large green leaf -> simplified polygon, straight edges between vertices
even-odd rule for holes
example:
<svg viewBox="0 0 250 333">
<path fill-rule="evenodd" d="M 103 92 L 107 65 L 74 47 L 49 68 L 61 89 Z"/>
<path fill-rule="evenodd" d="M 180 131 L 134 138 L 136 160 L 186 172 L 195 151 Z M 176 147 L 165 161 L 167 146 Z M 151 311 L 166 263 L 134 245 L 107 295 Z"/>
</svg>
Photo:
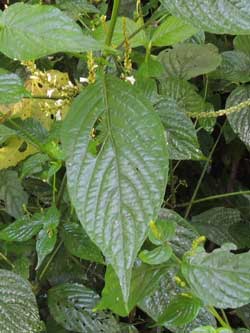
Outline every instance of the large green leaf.
<svg viewBox="0 0 250 333">
<path fill-rule="evenodd" d="M 228 116 L 228 119 L 232 129 L 246 145 L 249 150 L 250 148 L 250 109 L 249 107 L 245 107 L 239 111 L 235 112 Z M 248 86 L 242 86 L 238 87 L 232 92 L 228 98 L 226 103 L 226 107 L 230 107 L 238 104 L 250 98 L 250 85 L 246 85 Z"/>
<path fill-rule="evenodd" d="M 162 2 L 173 15 L 176 15 L 184 19 L 194 25 L 207 31 L 218 34 L 250 34 L 250 9 L 248 0 L 242 0 L 238 1 L 232 0 L 187 0 L 161 0 Z"/>
<path fill-rule="evenodd" d="M 215 250 L 211 253 L 206 253 L 203 248 L 199 247 L 195 253 L 187 254 L 182 265 L 182 273 L 197 296 L 203 300 L 204 304 L 217 307 L 218 308 L 237 308 L 250 302 L 250 291 L 249 287 L 250 283 L 250 252 L 239 254 L 234 254 L 229 251 L 229 246 Z"/>
<path fill-rule="evenodd" d="M 20 276 L 10 271 L 0 269 L 0 332 L 23 333 L 36 333 L 41 331 L 42 326 L 39 318 L 39 314 L 34 294 L 32 292 L 30 284 Z"/>
<path fill-rule="evenodd" d="M 241 229 L 241 225 L 244 225 L 244 223 L 241 219 L 240 212 L 236 209 L 221 207 L 215 207 L 193 217 L 192 220 L 192 225 L 198 230 L 200 234 L 206 236 L 210 240 L 216 244 L 221 245 L 224 243 L 229 242 L 233 243 L 238 246 L 241 246 L 241 241 L 237 235 L 237 231 Z M 250 229 L 249 230 L 245 229 L 246 233 L 248 234 Z M 248 237 L 248 242 L 250 241 L 250 237 Z"/>
<path fill-rule="evenodd" d="M 98 305 L 98 309 L 109 309 L 113 312 L 121 316 L 127 316 L 140 300 L 149 295 L 157 288 L 160 279 L 162 275 L 166 269 L 159 266 L 154 266 L 154 267 L 138 262 L 133 269 L 132 273 L 131 286 L 129 298 L 128 305 L 125 304 L 123 299 L 122 292 L 118 279 L 113 269 L 110 265 L 107 268 L 105 276 L 105 286 L 102 292 L 102 297 L 101 301 Z"/>
<path fill-rule="evenodd" d="M 16 58 L 20 60 L 32 60 L 40 57 L 59 52 L 84 52 L 86 51 L 100 49 L 99 45 L 94 39 L 89 36 L 84 35 L 80 27 L 70 18 L 58 9 L 52 6 L 32 5 L 18 3 L 8 7 L 0 17 L 0 51 L 11 58 Z"/>
<path fill-rule="evenodd" d="M 110 314 L 103 312 L 94 312 L 93 310 L 96 306 L 99 299 L 98 294 L 82 285 L 76 284 L 65 283 L 52 288 L 48 291 L 48 303 L 50 312 L 54 319 L 61 325 L 68 330 L 81 333 L 95 333 L 99 332 L 108 333 L 118 333 L 119 329 L 115 320 Z"/>
<path fill-rule="evenodd" d="M 208 73 L 215 70 L 220 64 L 222 59 L 220 55 L 216 46 L 212 44 L 204 44 L 206 45 L 188 43 L 184 43 L 176 45 L 173 49 L 168 49 L 161 52 L 158 57 L 159 61 L 163 64 L 165 71 L 163 76 L 168 77 L 176 77 L 188 80 L 199 75 Z"/>
<path fill-rule="evenodd" d="M 182 20 L 176 17 L 172 16 L 170 16 L 155 30 L 151 39 L 152 45 L 159 46 L 165 46 L 172 45 L 177 43 L 182 42 L 196 33 L 197 33 L 198 30 L 191 25 L 186 23 Z"/>
<path fill-rule="evenodd" d="M 238 82 L 242 83 L 250 81 L 250 56 L 240 51 L 227 51 L 222 53 L 222 61 L 221 65 L 217 68 L 215 72 L 211 73 L 211 77 L 215 79 L 220 79 L 238 83 Z"/>
<path fill-rule="evenodd" d="M 16 171 L 9 170 L 5 170 L 0 172 L 0 198 L 4 203 L 4 208 L 7 213 L 13 217 L 18 218 L 23 215 L 23 204 L 27 204 L 28 196 L 24 190 L 21 183 Z"/>
<path fill-rule="evenodd" d="M 162 201 L 165 189 L 168 167 L 168 157 L 163 128 L 157 115 L 150 104 L 130 85 L 113 77 L 105 76 L 98 80 L 96 84 L 88 87 L 83 92 L 73 103 L 71 111 L 65 121 L 62 132 L 63 149 L 66 155 L 68 186 L 70 195 L 80 221 L 90 237 L 101 249 L 107 260 L 114 268 L 119 278 L 125 301 L 128 301 L 131 272 L 135 258 L 147 234 L 149 222 L 156 217 Z M 97 155 L 91 152 L 92 139 L 90 133 L 101 116 L 100 146 Z"/>
<path fill-rule="evenodd" d="M 168 306 L 162 315 L 159 317 L 158 322 L 159 326 L 167 323 L 179 327 L 177 326 L 182 326 L 191 322 L 197 317 L 202 305 L 201 301 L 197 298 L 189 295 L 179 295 L 174 298 L 173 298 Z"/>
<path fill-rule="evenodd" d="M 22 80 L 20 79 L 18 75 L 4 71 L 4 70 L 0 69 L 0 104 L 8 103 L 12 103 L 16 102 L 25 96 L 29 96 L 29 94 L 24 87 L 23 84 Z"/>
</svg>

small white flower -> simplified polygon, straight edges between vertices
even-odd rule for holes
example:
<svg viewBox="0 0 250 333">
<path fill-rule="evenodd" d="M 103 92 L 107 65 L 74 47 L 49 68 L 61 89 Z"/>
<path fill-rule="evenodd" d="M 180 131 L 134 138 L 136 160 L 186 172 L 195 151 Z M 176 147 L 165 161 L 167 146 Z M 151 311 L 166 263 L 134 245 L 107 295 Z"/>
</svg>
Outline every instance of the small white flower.
<svg viewBox="0 0 250 333">
<path fill-rule="evenodd" d="M 50 89 L 47 91 L 47 95 L 50 99 L 51 98 L 53 93 L 55 90 L 56 89 Z"/>
<path fill-rule="evenodd" d="M 58 110 L 56 114 L 55 113 L 55 117 L 56 121 L 61 121 L 62 119 L 61 110 Z"/>
<path fill-rule="evenodd" d="M 74 86 L 71 81 L 68 81 L 69 88 L 70 87 L 74 87 Z"/>
<path fill-rule="evenodd" d="M 48 82 L 51 82 L 52 78 L 50 73 L 47 73 L 47 76 Z"/>
<path fill-rule="evenodd" d="M 63 105 L 63 100 L 62 99 L 58 99 L 57 101 L 56 99 L 55 105 L 58 106 L 58 107 Z"/>
<path fill-rule="evenodd" d="M 81 83 L 88 83 L 88 78 L 82 77 L 81 76 L 79 80 L 80 82 Z"/>
<path fill-rule="evenodd" d="M 125 81 L 131 83 L 133 86 L 135 84 L 136 80 L 134 77 L 135 76 L 127 76 L 126 78 L 125 76 Z"/>
</svg>

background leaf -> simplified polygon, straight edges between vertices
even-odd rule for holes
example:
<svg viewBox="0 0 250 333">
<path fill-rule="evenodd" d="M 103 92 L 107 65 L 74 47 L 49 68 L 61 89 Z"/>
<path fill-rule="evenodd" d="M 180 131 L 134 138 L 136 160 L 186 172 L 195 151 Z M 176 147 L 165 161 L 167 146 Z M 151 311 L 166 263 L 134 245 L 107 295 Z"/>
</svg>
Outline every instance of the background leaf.
<svg viewBox="0 0 250 333">
<path fill-rule="evenodd" d="M 42 326 L 40 321 L 39 314 L 37 306 L 35 297 L 32 292 L 30 284 L 20 276 L 10 271 L 0 269 L 0 293 L 1 297 L 0 308 L 0 331 L 4 332 L 23 333 L 36 333 L 41 331 Z"/>
<path fill-rule="evenodd" d="M 96 307 L 99 297 L 94 291 L 89 289 L 82 285 L 74 283 L 74 284 L 66 283 L 57 286 L 50 289 L 48 295 L 48 303 L 50 312 L 55 320 L 61 325 L 68 330 L 81 333 L 94 333 L 98 332 L 109 333 L 119 333 L 119 329 L 115 320 L 110 314 L 103 312 L 95 312 L 92 310 Z"/>
<path fill-rule="evenodd" d="M 15 58 L 19 60 L 33 60 L 51 54 L 59 52 L 82 52 L 100 49 L 99 44 L 92 38 L 83 34 L 80 27 L 70 18 L 58 9 L 52 6 L 32 5 L 17 3 L 9 7 L 0 17 L 0 38 L 1 40 L 0 51 L 11 58 Z"/>
<path fill-rule="evenodd" d="M 197 27 L 216 34 L 250 34 L 250 24 L 249 20 L 250 16 L 250 10 L 248 0 L 241 0 L 239 4 L 233 0 L 216 0 L 212 2 L 209 0 L 161 0 L 162 2 L 171 13 L 184 19 Z"/>
<path fill-rule="evenodd" d="M 18 101 L 22 98 L 28 96 L 29 96 L 29 94 L 24 87 L 22 81 L 19 77 L 19 76 L 13 73 L 9 73 L 5 71 L 0 68 L 0 104 L 9 103 L 13 103 Z"/>
</svg>

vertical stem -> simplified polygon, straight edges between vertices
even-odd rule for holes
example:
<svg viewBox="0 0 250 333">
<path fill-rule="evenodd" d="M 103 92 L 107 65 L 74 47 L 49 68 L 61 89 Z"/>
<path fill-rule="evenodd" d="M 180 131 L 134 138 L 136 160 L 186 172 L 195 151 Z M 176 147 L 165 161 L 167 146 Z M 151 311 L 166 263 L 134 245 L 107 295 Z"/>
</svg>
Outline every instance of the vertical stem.
<svg viewBox="0 0 250 333">
<path fill-rule="evenodd" d="M 120 0 L 114 0 L 112 12 L 111 19 L 107 35 L 106 40 L 105 42 L 106 46 L 110 46 L 111 44 L 114 31 L 117 18 L 118 14 L 119 7 L 120 3 Z"/>
<path fill-rule="evenodd" d="M 194 202 L 198 192 L 201 184 L 205 175 L 210 162 L 213 154 L 218 144 L 222 134 L 223 127 L 222 127 L 215 143 L 210 152 L 206 162 L 199 179 L 193 194 L 188 206 L 185 213 L 185 218 L 187 218 L 191 210 L 193 203 Z"/>
</svg>

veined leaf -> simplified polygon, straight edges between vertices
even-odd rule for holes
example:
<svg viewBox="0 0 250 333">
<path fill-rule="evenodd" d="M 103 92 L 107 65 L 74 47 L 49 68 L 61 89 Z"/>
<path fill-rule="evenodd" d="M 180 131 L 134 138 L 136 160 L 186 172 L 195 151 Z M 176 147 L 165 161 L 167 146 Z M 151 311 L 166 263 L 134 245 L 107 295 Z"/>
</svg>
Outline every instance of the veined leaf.
<svg viewBox="0 0 250 333">
<path fill-rule="evenodd" d="M 173 252 L 171 247 L 167 244 L 164 245 L 160 246 L 159 246 L 152 250 L 144 250 L 140 252 L 139 257 L 144 263 L 151 265 L 158 265 L 166 262 L 171 258 L 172 252 Z"/>
<path fill-rule="evenodd" d="M 0 69 L 0 104 L 4 104 L 13 103 L 18 101 L 22 98 L 26 96 L 29 96 L 29 94 L 24 87 L 22 81 L 19 77 L 18 75 L 4 71 L 4 70 Z"/>
<path fill-rule="evenodd" d="M 68 330 L 81 333 L 95 333 L 99 332 L 108 333 L 118 333 L 118 326 L 113 316 L 104 312 L 94 312 L 93 310 L 96 306 L 99 299 L 98 294 L 82 285 L 66 283 L 57 286 L 50 289 L 48 295 L 48 303 L 50 312 L 54 319 L 61 325 Z"/>
<path fill-rule="evenodd" d="M 138 306 L 145 312 L 155 321 L 157 322 L 159 319 L 165 312 L 169 305 L 171 301 L 175 298 L 181 293 L 186 292 L 191 292 L 186 288 L 184 289 L 177 285 L 175 281 L 175 276 L 179 274 L 175 267 L 165 269 L 165 272 L 161 276 L 160 281 L 157 288 L 150 294 L 149 293 L 139 302 Z M 214 318 L 205 308 L 201 308 L 201 309 L 196 319 L 193 320 L 190 324 L 186 324 L 181 327 L 178 327 L 169 323 L 165 323 L 164 326 L 173 332 L 178 333 L 190 333 L 190 331 L 198 326 L 205 325 L 211 325 L 216 327 L 216 322 Z"/>
<path fill-rule="evenodd" d="M 218 34 L 250 34 L 250 9 L 248 0 L 234 1 L 236 0 L 215 0 L 211 2 L 210 0 L 161 0 L 162 2 L 171 13 L 182 18 L 193 25 L 206 31 Z"/>
<path fill-rule="evenodd" d="M 233 41 L 234 47 L 237 51 L 241 51 L 250 56 L 250 35 L 239 35 L 235 37 Z"/>
<path fill-rule="evenodd" d="M 204 304 L 217 307 L 218 308 L 237 308 L 250 302 L 250 291 L 249 287 L 250 281 L 250 252 L 239 254 L 232 254 L 227 247 L 223 248 L 215 250 L 211 253 L 206 253 L 204 249 L 199 248 L 195 254 L 187 255 L 182 265 L 182 273 L 197 296 L 202 299 Z"/>
<path fill-rule="evenodd" d="M 0 269 L 0 300 L 1 298 L 0 307 L 0 332 L 23 333 L 34 333 L 41 332 L 42 324 L 40 321 L 39 314 L 37 306 L 35 297 L 32 292 L 30 284 L 24 279 L 20 276 L 10 271 Z"/>
<path fill-rule="evenodd" d="M 201 308 L 202 304 L 201 300 L 192 296 L 178 295 L 172 300 L 167 308 L 163 314 L 159 317 L 158 322 L 159 325 L 162 325 L 166 323 L 177 326 L 182 326 L 191 322 L 196 318 Z"/>
<path fill-rule="evenodd" d="M 204 45 L 200 44 L 185 43 L 176 45 L 173 49 L 168 49 L 163 51 L 159 54 L 158 58 L 164 67 L 165 71 L 162 77 L 171 77 L 184 79 L 188 80 L 194 77 L 214 71 L 220 64 L 222 60 L 221 56 L 218 51 L 218 49 L 215 45 L 211 44 L 206 44 Z"/>
<path fill-rule="evenodd" d="M 182 20 L 179 18 L 172 16 L 170 17 L 169 17 L 155 30 L 151 39 L 152 45 L 159 46 L 164 46 L 173 45 L 177 43 L 182 42 L 196 33 L 197 33 L 198 29 L 193 27 L 192 25 L 186 23 Z"/>
<path fill-rule="evenodd" d="M 82 52 L 100 49 L 99 45 L 94 39 L 89 36 L 84 35 L 80 27 L 70 18 L 58 9 L 52 6 L 34 5 L 30 5 L 22 3 L 18 3 L 8 7 L 0 17 L 0 51 L 11 58 L 16 58 L 20 60 L 33 60 L 51 54 L 59 52 Z"/>
<path fill-rule="evenodd" d="M 62 131 L 63 148 L 66 156 L 68 183 L 69 192 L 79 218 L 84 228 L 90 237 L 101 249 L 107 260 L 114 268 L 119 278 L 125 301 L 128 302 L 131 272 L 136 256 L 147 234 L 149 222 L 156 217 L 162 201 L 166 183 L 168 167 L 168 157 L 163 129 L 157 115 L 151 106 L 132 86 L 113 77 L 104 76 L 94 85 L 87 87 L 72 105 L 72 109 L 65 121 Z M 100 137 L 102 143 L 97 155 L 91 153 L 91 132 L 99 118 L 102 126 Z"/>
<path fill-rule="evenodd" d="M 250 81 L 250 68 L 249 70 L 250 62 L 250 56 L 240 51 L 227 51 L 222 53 L 222 61 L 221 65 L 217 68 L 215 72 L 211 73 L 211 78 L 216 79 L 227 80 L 233 82 L 237 82 L 244 83 Z"/>
<path fill-rule="evenodd" d="M 228 119 L 232 129 L 246 145 L 249 150 L 250 148 L 250 107 L 246 107 L 241 110 L 242 111 L 235 112 L 228 116 Z M 230 107 L 238 104 L 250 98 L 250 85 L 246 85 L 248 86 L 242 86 L 238 87 L 234 90 L 233 91 L 228 98 L 226 103 L 226 107 Z"/>
</svg>

